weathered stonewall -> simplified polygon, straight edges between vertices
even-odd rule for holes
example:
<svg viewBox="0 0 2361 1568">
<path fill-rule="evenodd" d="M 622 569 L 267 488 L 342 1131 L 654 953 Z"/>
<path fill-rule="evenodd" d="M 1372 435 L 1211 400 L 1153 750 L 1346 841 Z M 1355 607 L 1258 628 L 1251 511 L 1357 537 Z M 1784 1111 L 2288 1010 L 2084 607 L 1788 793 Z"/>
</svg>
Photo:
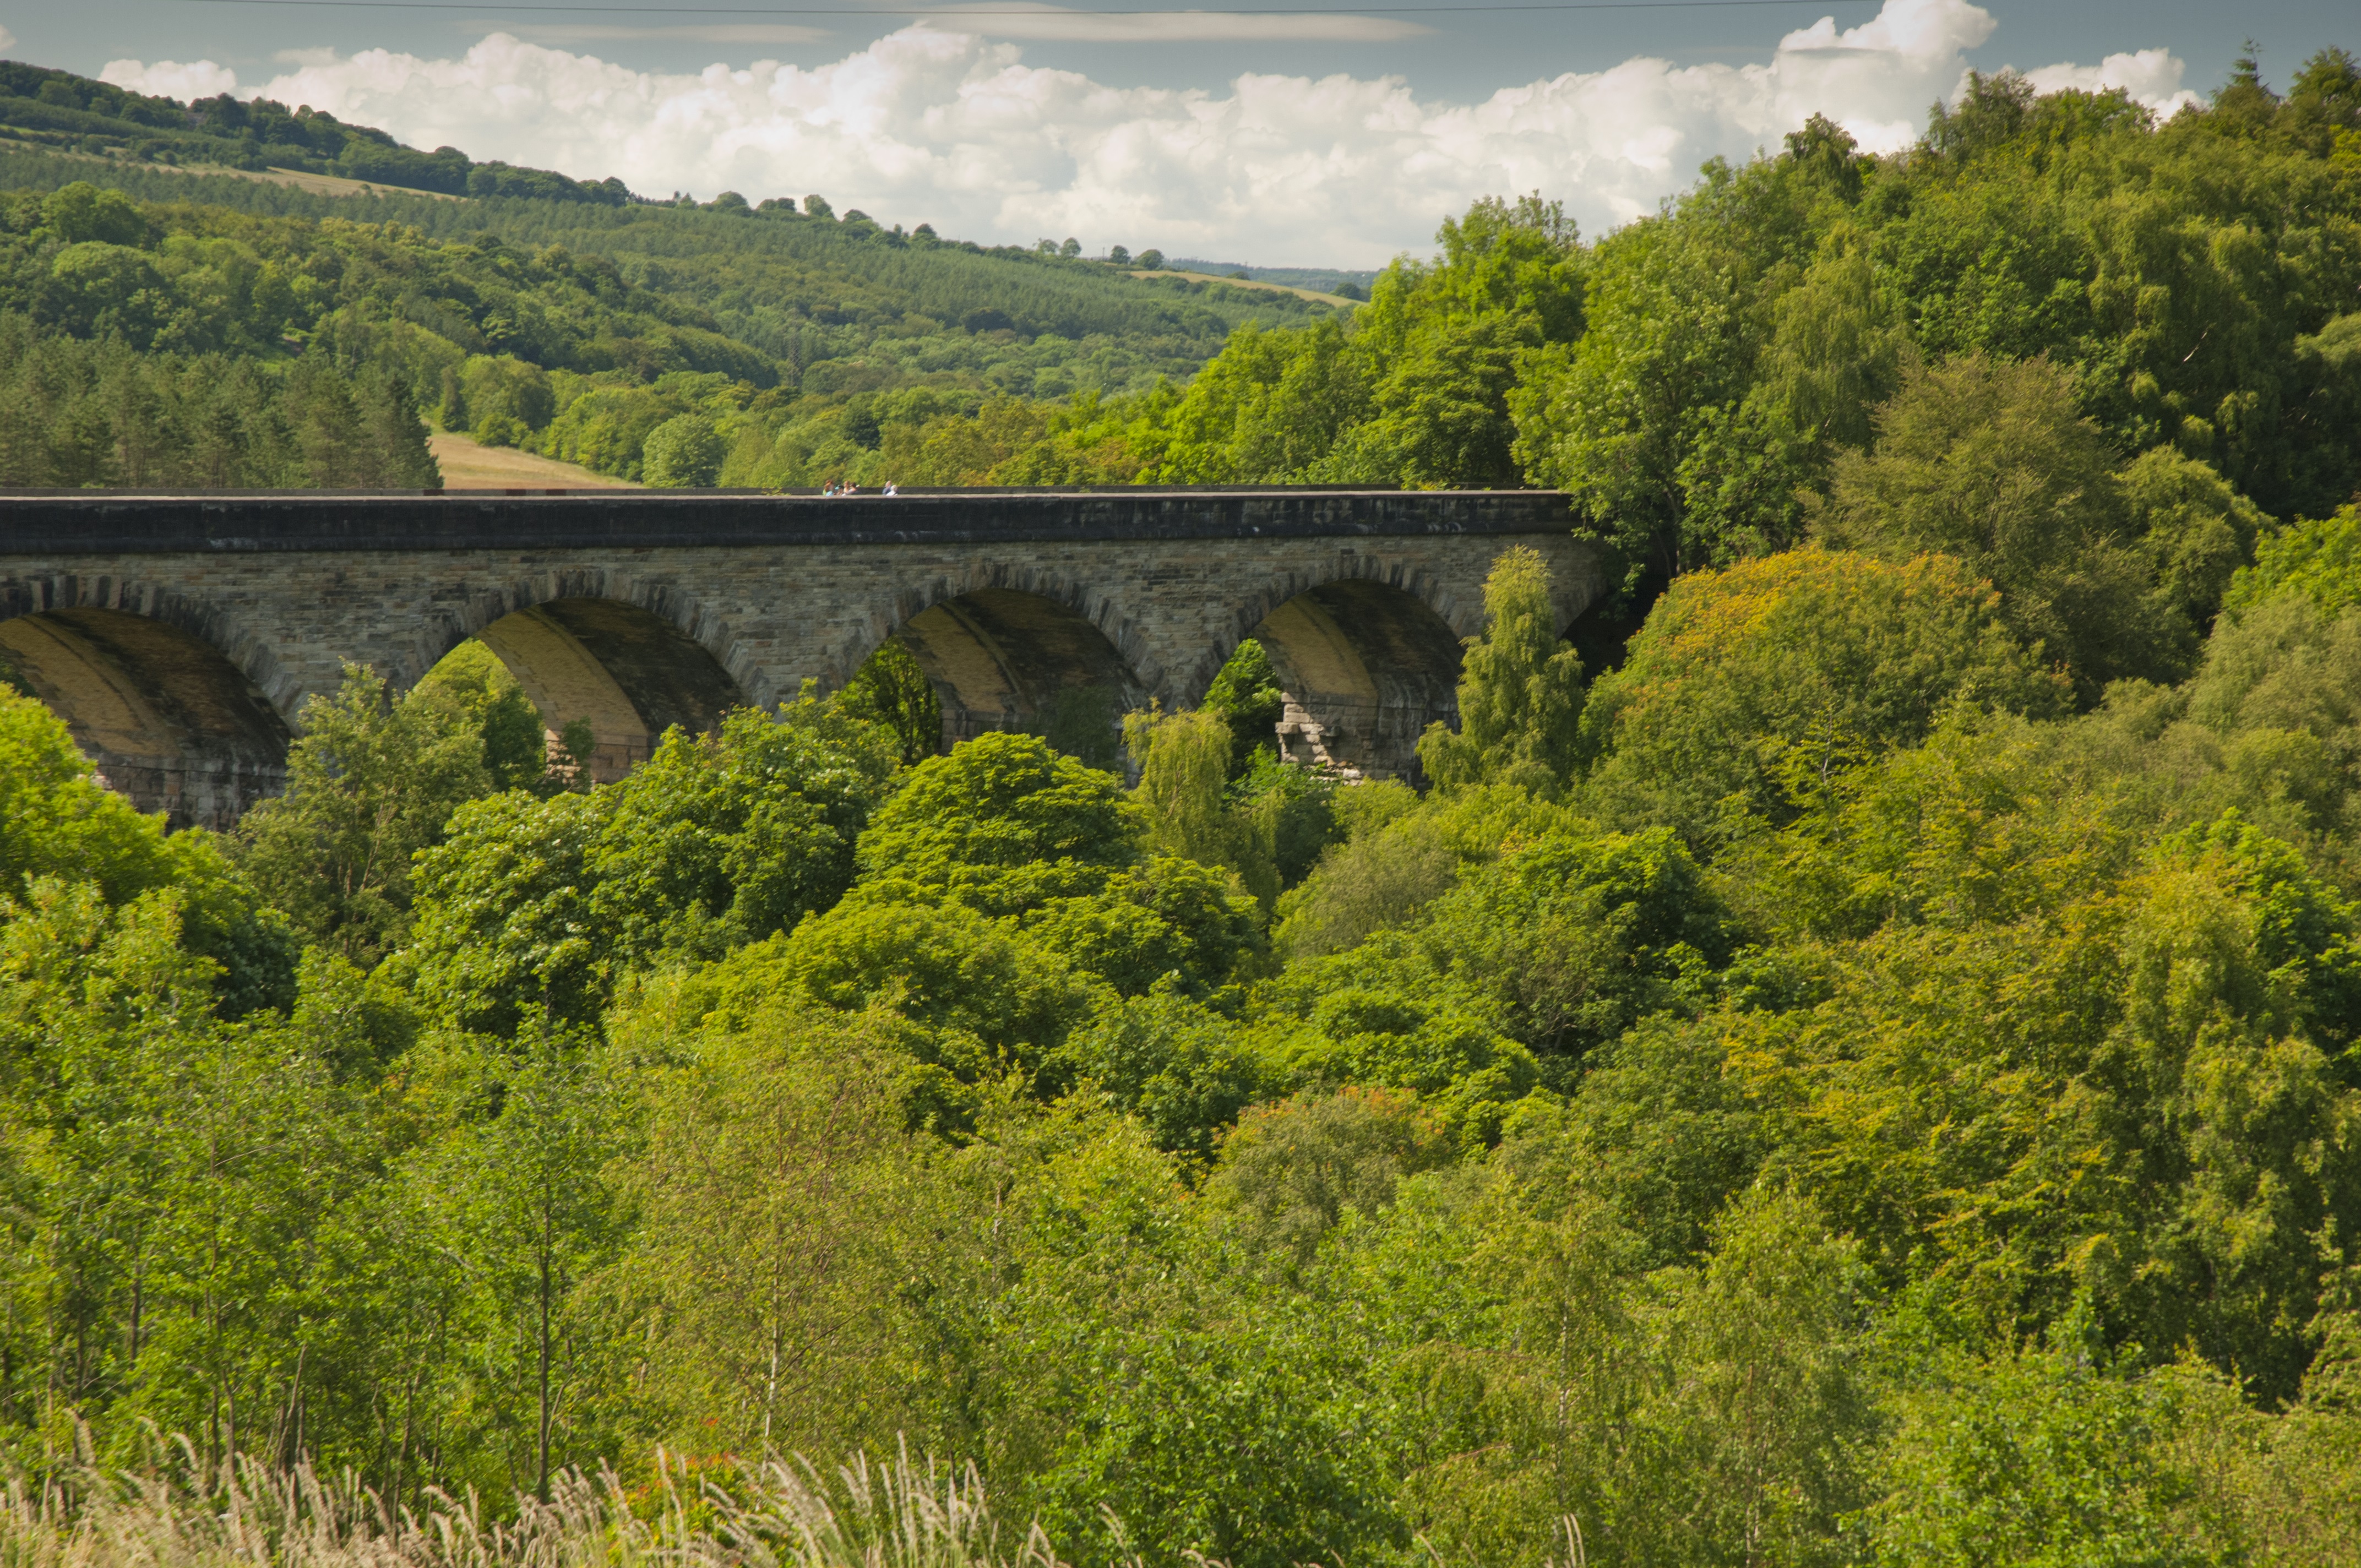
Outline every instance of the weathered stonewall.
<svg viewBox="0 0 2361 1568">
<path fill-rule="evenodd" d="M 587 718 L 598 740 L 596 772 L 611 777 L 671 724 L 708 727 L 729 706 L 789 699 L 807 679 L 832 689 L 891 635 L 911 647 L 943 697 L 947 738 L 1044 722 L 1064 693 L 1089 692 L 1100 707 L 1194 703 L 1242 637 L 1261 638 L 1288 688 L 1295 740 L 1380 773 L 1406 770 L 1424 725 L 1452 716 L 1460 641 L 1481 628 L 1483 580 L 1499 552 L 1518 543 L 1541 550 L 1554 567 L 1562 626 L 1581 613 L 1601 588 L 1595 552 L 1573 539 L 1565 499 L 1549 492 L 1372 492 L 1200 489 L 1084 493 L 968 492 L 843 499 L 658 492 L 459 495 L 27 496 L 0 500 L 0 673 L 53 706 L 115 787 L 180 820 L 223 824 L 282 781 L 284 749 L 309 697 L 335 689 L 346 661 L 366 662 L 405 689 L 464 639 L 479 635 L 514 670 L 553 726 Z"/>
</svg>

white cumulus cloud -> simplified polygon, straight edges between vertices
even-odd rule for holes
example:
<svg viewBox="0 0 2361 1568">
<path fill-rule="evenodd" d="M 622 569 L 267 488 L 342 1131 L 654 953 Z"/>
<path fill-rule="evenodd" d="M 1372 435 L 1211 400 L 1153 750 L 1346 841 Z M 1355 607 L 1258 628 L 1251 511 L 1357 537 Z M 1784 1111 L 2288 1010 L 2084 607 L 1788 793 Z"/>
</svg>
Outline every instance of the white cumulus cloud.
<svg viewBox="0 0 2361 1568">
<path fill-rule="evenodd" d="M 1875 18 L 1840 30 L 1830 17 L 1784 35 L 1758 63 L 1680 66 L 1650 56 L 1503 89 L 1473 104 L 1421 100 L 1402 79 L 1240 74 L 1220 90 L 1123 87 L 1026 63 L 1021 49 L 934 20 L 903 28 L 835 61 L 808 69 L 770 60 L 686 74 L 652 73 L 494 32 L 454 60 L 379 50 L 304 60 L 251 92 L 388 129 L 406 141 L 597 178 L 616 174 L 642 192 L 829 196 L 835 204 L 976 240 L 1027 242 L 1047 236 L 1284 263 L 1368 264 L 1430 242 L 1437 220 L 1482 194 L 1537 191 L 1561 199 L 1592 236 L 1654 210 L 1714 155 L 1744 159 L 1820 112 L 1846 126 L 1869 150 L 1898 149 L 1918 133 L 1927 104 L 1957 92 L 1971 50 L 1993 33 L 1992 14 L 1966 0 L 1886 0 Z M 2116 84 L 2167 113 L 2185 99 L 2179 60 L 2154 49 L 2030 72 L 2044 86 Z M 107 66 L 105 80 L 186 97 L 191 82 L 222 92 L 231 74 L 215 64 L 125 60 Z"/>
<path fill-rule="evenodd" d="M 2201 95 L 2181 86 L 2185 72 L 2185 63 L 2164 49 L 2150 48 L 2133 52 L 2109 54 L 2095 67 L 2059 64 L 2026 71 L 2026 75 L 2037 89 L 2045 93 L 2071 88 L 2092 92 L 2119 88 L 2166 118 L 2189 104 L 2203 102 Z"/>
<path fill-rule="evenodd" d="M 188 100 L 237 93 L 237 82 L 235 71 L 206 59 L 185 63 L 163 60 L 149 65 L 137 60 L 120 60 L 109 62 L 99 73 L 99 81 L 149 94 Z"/>
</svg>

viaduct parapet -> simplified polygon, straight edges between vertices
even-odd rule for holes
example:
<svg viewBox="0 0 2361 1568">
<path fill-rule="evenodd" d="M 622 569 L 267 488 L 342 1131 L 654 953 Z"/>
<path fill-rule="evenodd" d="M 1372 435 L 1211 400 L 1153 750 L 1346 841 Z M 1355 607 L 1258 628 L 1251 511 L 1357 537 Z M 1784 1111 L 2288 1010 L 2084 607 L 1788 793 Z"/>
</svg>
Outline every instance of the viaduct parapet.
<svg viewBox="0 0 2361 1568">
<path fill-rule="evenodd" d="M 807 679 L 833 689 L 890 637 L 907 645 L 941 696 L 947 742 L 993 728 L 1045 728 L 1057 714 L 1194 704 L 1242 638 L 1262 641 L 1290 697 L 1283 742 L 1377 773 L 1405 772 L 1426 724 L 1453 718 L 1461 641 L 1481 629 L 1483 580 L 1501 550 L 1530 544 L 1552 564 L 1562 630 L 1601 591 L 1600 564 L 1557 493 L 1173 489 L 1076 493 L 985 491 L 837 499 L 681 492 L 20 496 L 0 500 L 0 675 L 49 703 L 116 788 L 178 822 L 222 826 L 283 784 L 286 748 L 310 697 L 335 691 L 346 661 L 367 663 L 405 690 L 463 640 L 478 637 L 510 666 L 553 727 L 587 718 L 598 740 L 594 773 L 617 776 L 673 724 L 708 729 L 730 707 L 791 699 Z"/>
</svg>

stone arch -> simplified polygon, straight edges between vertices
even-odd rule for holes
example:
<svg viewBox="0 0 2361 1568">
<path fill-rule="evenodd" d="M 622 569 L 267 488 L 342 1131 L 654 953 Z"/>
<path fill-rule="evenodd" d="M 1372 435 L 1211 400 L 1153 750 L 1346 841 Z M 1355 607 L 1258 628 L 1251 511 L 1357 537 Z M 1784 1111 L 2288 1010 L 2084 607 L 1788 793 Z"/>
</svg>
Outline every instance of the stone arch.
<svg viewBox="0 0 2361 1568">
<path fill-rule="evenodd" d="M 693 733 L 710 732 L 733 707 L 762 704 L 775 696 L 724 625 L 667 580 L 588 566 L 517 578 L 494 590 L 475 592 L 450 607 L 422 640 L 414 665 L 395 674 L 403 686 L 413 685 L 440 659 L 470 637 L 485 642 L 511 672 L 544 716 L 553 749 L 568 723 L 587 720 L 594 737 L 589 766 L 594 782 L 611 783 L 649 756 L 664 732 L 676 725 Z"/>
<path fill-rule="evenodd" d="M 577 596 L 534 603 L 490 621 L 473 633 L 500 659 L 544 716 L 553 747 L 568 725 L 587 721 L 594 740 L 588 763 L 594 782 L 611 783 L 648 758 L 665 731 L 676 726 L 696 734 L 716 729 L 727 713 L 748 703 L 745 692 L 709 651 L 664 619 L 624 600 Z"/>
<path fill-rule="evenodd" d="M 934 685 L 943 711 L 944 747 L 993 729 L 1040 731 L 1085 754 L 1098 748 L 1100 724 L 1107 729 L 1099 761 L 1113 761 L 1114 736 L 1122 713 L 1146 705 L 1155 684 L 1146 640 L 1099 595 L 1058 574 L 987 565 L 971 572 L 901 590 L 890 609 L 876 614 L 862 659 L 890 637 L 908 649 Z"/>
<path fill-rule="evenodd" d="M 1431 536 L 1442 548 L 1378 553 L 1355 549 L 1274 578 L 1262 592 L 1239 607 L 1217 643 L 1200 655 L 1179 696 L 1197 701 L 1240 640 L 1251 636 L 1264 644 L 1289 699 L 1280 728 L 1282 746 L 1297 760 L 1334 762 L 1368 773 L 1418 776 L 1415 743 L 1430 723 L 1457 721 L 1457 687 L 1465 642 L 1484 628 L 1484 583 L 1501 552 L 1513 548 L 1537 549 L 1550 567 L 1557 630 L 1566 637 L 1603 588 L 1597 553 L 1565 532 L 1486 541 L 1448 534 Z"/>
<path fill-rule="evenodd" d="M 190 615 L 155 613 L 159 596 L 137 593 L 40 606 L 12 602 L 0 621 L 0 677 L 39 698 L 62 719 L 104 781 L 144 812 L 163 811 L 170 827 L 228 828 L 249 806 L 284 788 L 291 728 L 260 685 L 214 641 L 189 629 Z"/>
<path fill-rule="evenodd" d="M 276 650 L 238 618 L 164 581 L 107 575 L 38 574 L 0 577 L 0 620 L 71 609 L 105 609 L 155 620 L 182 632 L 218 653 L 252 684 L 282 720 L 291 724 L 308 695 L 300 673 L 280 660 Z"/>
<path fill-rule="evenodd" d="M 511 615 L 563 601 L 605 600 L 645 613 L 701 650 L 749 702 L 760 704 L 775 698 L 751 651 L 741 647 L 731 629 L 669 579 L 598 566 L 555 569 L 454 597 L 423 625 L 402 668 L 385 672 L 404 690 L 454 648 Z"/>
<path fill-rule="evenodd" d="M 1296 761 L 1337 764 L 1376 776 L 1416 775 L 1416 741 L 1431 722 L 1456 722 L 1456 693 L 1464 639 L 1481 628 L 1481 594 L 1456 594 L 1412 565 L 1348 555 L 1331 573 L 1297 575 L 1277 582 L 1235 617 L 1233 641 L 1199 672 L 1191 695 L 1201 694 L 1237 641 L 1252 636 L 1268 655 L 1287 699 L 1277 739 L 1283 754 Z"/>
</svg>

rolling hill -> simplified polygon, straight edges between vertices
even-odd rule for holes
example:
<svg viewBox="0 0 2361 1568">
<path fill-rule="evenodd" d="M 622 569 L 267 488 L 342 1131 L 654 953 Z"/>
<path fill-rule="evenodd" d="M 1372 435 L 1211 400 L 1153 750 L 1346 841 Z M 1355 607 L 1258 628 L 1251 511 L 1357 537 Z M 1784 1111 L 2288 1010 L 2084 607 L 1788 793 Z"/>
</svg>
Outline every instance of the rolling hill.
<svg viewBox="0 0 2361 1568">
<path fill-rule="evenodd" d="M 269 400 L 295 360 L 325 357 L 383 430 L 402 427 L 400 401 L 486 441 L 532 444 L 556 424 L 562 457 L 622 478 L 639 478 L 642 440 L 657 423 L 697 410 L 725 420 L 752 411 L 772 430 L 848 421 L 858 436 L 897 419 L 972 418 L 991 399 L 1049 401 L 1134 392 L 1191 377 L 1242 325 L 1298 326 L 1339 317 L 1348 305 L 1286 290 L 1136 269 L 1038 249 L 983 246 L 791 200 L 648 201 L 611 179 L 594 181 L 402 147 L 386 133 L 263 101 L 154 99 L 59 71 L 0 61 L 0 315 L 17 347 L 0 354 L 0 384 L 18 377 L 22 421 L 54 421 L 87 392 L 88 418 L 109 422 L 110 443 L 29 433 L 0 454 L 0 484 L 109 483 L 136 468 L 60 453 L 196 450 L 196 434 L 132 440 L 95 389 L 111 375 L 154 378 L 159 407 L 214 398 L 226 373 L 191 369 L 192 356 L 246 366 L 244 404 Z M 250 439 L 286 455 L 230 467 L 250 483 L 408 480 L 425 450 L 377 471 L 295 457 L 303 442 L 264 433 Z M 901 399 L 873 417 L 866 400 Z"/>
</svg>

